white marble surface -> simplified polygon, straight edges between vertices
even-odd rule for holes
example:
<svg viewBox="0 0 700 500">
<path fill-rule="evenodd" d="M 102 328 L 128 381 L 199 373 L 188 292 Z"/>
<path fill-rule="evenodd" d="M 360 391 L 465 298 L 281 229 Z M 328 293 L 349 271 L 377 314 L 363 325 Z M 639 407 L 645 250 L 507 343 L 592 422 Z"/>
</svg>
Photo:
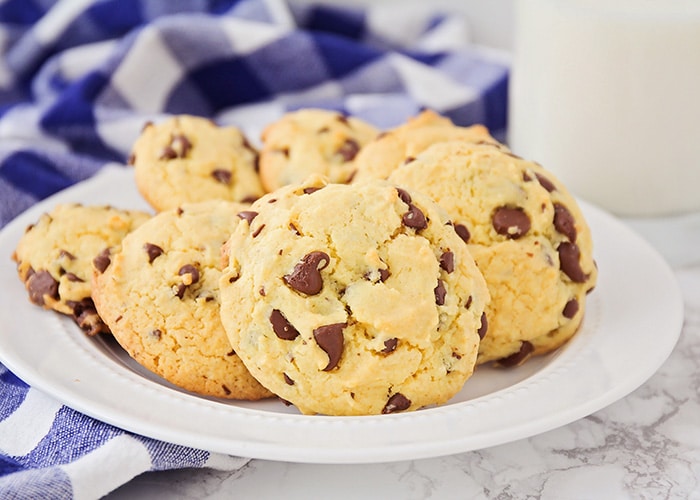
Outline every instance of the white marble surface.
<svg viewBox="0 0 700 500">
<path fill-rule="evenodd" d="M 700 246 L 694 244 L 700 237 L 699 215 L 674 219 L 672 225 L 665 221 L 635 221 L 630 224 L 645 236 L 666 258 L 675 271 L 683 292 L 685 311 L 683 330 L 676 348 L 657 373 L 633 393 L 606 408 L 576 422 L 540 435 L 499 446 L 447 457 L 371 465 L 315 465 L 253 460 L 238 471 L 188 470 L 145 473 L 108 495 L 108 499 L 167 499 L 270 498 L 303 499 L 326 497 L 337 499 L 361 498 L 444 499 L 452 498 L 545 499 L 700 499 Z"/>
</svg>

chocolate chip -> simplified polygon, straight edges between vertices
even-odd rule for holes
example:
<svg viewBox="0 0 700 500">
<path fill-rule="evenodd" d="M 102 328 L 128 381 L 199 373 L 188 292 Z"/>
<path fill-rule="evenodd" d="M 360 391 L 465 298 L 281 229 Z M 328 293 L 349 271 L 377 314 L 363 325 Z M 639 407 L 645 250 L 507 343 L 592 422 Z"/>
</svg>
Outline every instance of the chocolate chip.
<svg viewBox="0 0 700 500">
<path fill-rule="evenodd" d="M 385 282 L 391 274 L 388 269 L 377 269 L 376 273 L 372 270 L 366 272 L 363 276 L 366 280 L 371 281 L 376 283 L 375 279 L 378 273 L 380 283 L 381 282 Z"/>
<path fill-rule="evenodd" d="M 435 298 L 437 306 L 444 305 L 446 293 L 446 289 L 442 280 L 438 279 L 437 281 L 437 285 L 434 290 Z"/>
<path fill-rule="evenodd" d="M 415 157 L 411 156 L 407 156 L 409 157 L 406 157 L 403 163 L 404 165 L 409 163 L 415 160 Z"/>
<path fill-rule="evenodd" d="M 97 309 L 95 309 L 95 303 L 93 302 L 91 297 L 86 297 L 83 299 L 78 301 L 74 300 L 67 300 L 65 304 L 73 310 L 73 316 L 79 316 L 84 313 L 82 312 L 89 311 L 97 314 Z"/>
<path fill-rule="evenodd" d="M 409 203 L 409 210 L 403 215 L 402 220 L 403 224 L 407 227 L 413 228 L 417 230 L 421 230 L 427 228 L 427 220 L 422 211 L 417 207 L 411 203 Z"/>
<path fill-rule="evenodd" d="M 541 174 L 537 173 L 535 173 L 535 175 L 537 179 L 541 186 L 547 190 L 549 192 L 555 191 L 556 189 L 555 185 L 547 178 Z"/>
<path fill-rule="evenodd" d="M 160 157 L 159 155 L 159 160 L 169 160 L 177 158 L 177 154 L 175 150 L 170 146 L 165 146 L 161 152 Z"/>
<path fill-rule="evenodd" d="M 177 158 L 183 158 L 187 156 L 192 147 L 191 143 L 186 136 L 179 134 L 174 136 L 171 136 L 170 143 L 163 148 L 159 158 L 161 160 L 171 160 Z"/>
<path fill-rule="evenodd" d="M 528 358 L 534 350 L 534 346 L 528 341 L 522 341 L 519 351 L 504 358 L 498 360 L 498 364 L 504 367 L 512 367 L 517 366 L 521 364 Z"/>
<path fill-rule="evenodd" d="M 110 248 L 106 248 L 100 252 L 93 260 L 93 265 L 98 272 L 103 273 L 111 263 L 110 254 Z"/>
<path fill-rule="evenodd" d="M 340 113 L 336 116 L 337 121 L 338 121 L 342 123 L 347 126 L 350 126 L 347 116 L 344 115 Z"/>
<path fill-rule="evenodd" d="M 570 319 L 575 316 L 579 309 L 579 303 L 575 297 L 567 302 L 562 312 L 564 317 Z"/>
<path fill-rule="evenodd" d="M 70 260 L 75 260 L 76 258 L 73 254 L 67 251 L 68 250 L 61 249 L 59 253 L 59 257 L 61 258 L 65 257 L 69 259 Z"/>
<path fill-rule="evenodd" d="M 214 169 L 211 174 L 214 179 L 218 182 L 222 184 L 229 185 L 231 182 L 232 174 L 230 171 L 223 169 Z"/>
<path fill-rule="evenodd" d="M 159 329 L 155 329 L 149 332 L 150 337 L 156 340 L 160 340 L 162 337 L 162 331 Z"/>
<path fill-rule="evenodd" d="M 387 269 L 381 269 L 381 267 L 378 271 L 380 276 L 380 280 L 381 282 L 385 282 L 388 278 L 390 275 L 390 271 Z"/>
<path fill-rule="evenodd" d="M 379 352 L 386 354 L 393 352 L 394 352 L 397 347 L 398 342 L 398 338 L 391 338 L 389 339 L 384 341 L 384 345 L 385 347 Z"/>
<path fill-rule="evenodd" d="M 323 188 L 319 187 L 316 187 L 312 186 L 311 187 L 307 187 L 303 189 L 303 193 L 306 194 L 311 194 Z"/>
<path fill-rule="evenodd" d="M 484 338 L 487 332 L 488 328 L 488 323 L 487 318 L 485 313 L 482 313 L 481 320 L 481 325 L 477 331 L 478 334 L 481 340 Z"/>
<path fill-rule="evenodd" d="M 224 384 L 221 385 L 221 386 L 227 396 L 231 394 L 231 390 Z"/>
<path fill-rule="evenodd" d="M 258 214 L 258 212 L 254 211 L 242 211 L 237 214 L 238 217 L 243 220 L 247 221 L 249 226 Z"/>
<path fill-rule="evenodd" d="M 68 281 L 75 282 L 83 282 L 85 281 L 73 273 L 68 272 L 64 275 Z"/>
<path fill-rule="evenodd" d="M 72 310 L 72 316 L 75 323 L 89 336 L 93 336 L 101 332 L 108 332 L 109 330 L 102 321 L 97 312 L 93 301 L 89 296 L 79 301 L 67 301 L 66 303 Z"/>
<path fill-rule="evenodd" d="M 40 270 L 31 275 L 26 282 L 29 294 L 30 300 L 34 303 L 41 306 L 45 305 L 45 295 L 56 300 L 59 298 L 58 291 L 58 283 L 47 270 Z"/>
<path fill-rule="evenodd" d="M 444 251 L 440 258 L 440 267 L 448 273 L 452 273 L 454 270 L 454 253 L 451 251 Z"/>
<path fill-rule="evenodd" d="M 466 226 L 465 226 L 461 224 L 456 224 L 454 227 L 455 231 L 460 238 L 466 243 L 468 243 L 470 238 L 470 233 Z"/>
<path fill-rule="evenodd" d="M 99 316 L 96 311 L 87 311 L 87 310 L 78 316 L 74 316 L 73 319 L 76 325 L 87 335 L 91 337 L 96 335 L 99 333 L 110 333 L 108 326 L 104 324 L 104 323 Z"/>
<path fill-rule="evenodd" d="M 281 154 L 288 158 L 289 156 L 289 148 L 280 148 L 273 150 L 276 154 L 277 153 Z"/>
<path fill-rule="evenodd" d="M 180 134 L 173 137 L 170 145 L 177 153 L 178 157 L 183 158 L 187 156 L 192 147 L 191 143 L 186 136 Z"/>
<path fill-rule="evenodd" d="M 283 373 L 283 377 L 286 384 L 290 385 L 294 385 L 295 384 L 294 380 L 289 377 L 286 373 Z"/>
<path fill-rule="evenodd" d="M 329 356 L 329 362 L 323 371 L 327 371 L 331 370 L 337 366 L 342 354 L 344 341 L 343 330 L 347 325 L 347 323 L 338 323 L 319 327 L 313 330 L 313 336 L 319 346 Z"/>
<path fill-rule="evenodd" d="M 400 411 L 403 411 L 407 409 L 411 406 L 411 401 L 400 393 L 396 393 L 391 396 L 385 406 L 382 410 L 382 414 L 389 414 Z"/>
<path fill-rule="evenodd" d="M 411 203 L 412 199 L 409 193 L 404 190 L 400 188 L 396 188 L 398 195 L 399 199 L 408 205 Z"/>
<path fill-rule="evenodd" d="M 522 176 L 523 180 L 523 181 L 528 182 L 532 181 L 532 177 L 526 172 L 524 171 Z"/>
<path fill-rule="evenodd" d="M 277 337 L 283 340 L 294 340 L 299 334 L 299 333 L 284 316 L 278 309 L 274 309 L 269 317 L 273 330 Z"/>
<path fill-rule="evenodd" d="M 198 282 L 200 278 L 200 274 L 198 269 L 194 265 L 190 264 L 186 264 L 181 267 L 178 272 L 179 276 L 189 275 L 189 279 L 187 278 L 183 278 L 183 282 L 187 285 L 194 284 Z"/>
<path fill-rule="evenodd" d="M 156 245 L 148 242 L 143 245 L 143 249 L 147 252 L 149 264 L 153 262 L 156 258 L 163 254 L 163 249 Z"/>
<path fill-rule="evenodd" d="M 253 232 L 251 236 L 254 238 L 256 238 L 262 231 L 265 228 L 265 224 L 262 224 Z"/>
<path fill-rule="evenodd" d="M 470 308 L 473 301 L 473 297 L 470 295 L 467 300 L 465 304 L 465 308 L 468 309 Z"/>
<path fill-rule="evenodd" d="M 339 155 L 343 158 L 344 162 L 348 162 L 353 160 L 356 156 L 360 149 L 360 145 L 355 140 L 348 138 L 336 152 Z"/>
<path fill-rule="evenodd" d="M 320 271 L 328 266 L 330 259 L 326 253 L 319 251 L 314 251 L 303 257 L 301 261 L 297 263 L 291 273 L 283 277 L 284 282 L 289 286 L 295 290 L 308 295 L 314 295 L 319 293 L 323 286 L 323 280 Z"/>
<path fill-rule="evenodd" d="M 560 268 L 574 283 L 584 283 L 588 277 L 583 271 L 580 266 L 580 250 L 576 244 L 567 242 L 562 242 L 557 249 L 560 263 Z"/>
<path fill-rule="evenodd" d="M 531 224 L 528 216 L 523 209 L 518 207 L 514 208 L 503 206 L 496 208 L 492 216 L 492 224 L 497 233 L 505 236 L 511 239 L 517 239 L 523 236 L 529 231 Z"/>
<path fill-rule="evenodd" d="M 555 229 L 560 233 L 564 235 L 573 243 L 575 243 L 577 235 L 575 224 L 575 219 L 567 207 L 559 203 L 554 203 L 554 220 L 553 220 Z"/>
<path fill-rule="evenodd" d="M 241 203 L 248 204 L 250 204 L 256 201 L 259 197 L 255 195 L 250 195 L 241 199 Z"/>
<path fill-rule="evenodd" d="M 180 299 L 184 297 L 185 292 L 188 286 L 181 283 L 176 285 L 173 288 L 174 295 Z"/>
<path fill-rule="evenodd" d="M 236 354 L 234 349 L 233 351 L 233 349 L 228 352 L 227 352 L 226 356 L 234 356 Z"/>
</svg>

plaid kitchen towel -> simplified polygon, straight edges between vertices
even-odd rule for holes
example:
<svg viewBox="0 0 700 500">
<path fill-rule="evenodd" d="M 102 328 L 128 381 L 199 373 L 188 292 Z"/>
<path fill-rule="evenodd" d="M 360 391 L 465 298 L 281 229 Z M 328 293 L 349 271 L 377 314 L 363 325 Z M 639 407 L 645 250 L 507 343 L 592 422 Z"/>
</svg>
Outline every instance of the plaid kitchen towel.
<svg viewBox="0 0 700 500">
<path fill-rule="evenodd" d="M 417 4 L 397 3 L 359 9 L 280 0 L 7 0 L 0 2 L 0 228 L 34 203 L 95 173 L 107 164 L 124 163 L 143 123 L 179 113 L 196 114 L 241 127 L 254 143 L 264 125 L 287 111 L 305 107 L 322 107 L 356 115 L 382 128 L 394 126 L 425 108 L 434 109 L 461 125 L 484 123 L 497 137 L 505 131 L 508 67 L 502 56 L 470 44 L 468 25 L 460 16 L 435 14 Z M 248 460 L 174 445 L 135 435 L 80 414 L 26 384 L 0 364 L 0 498 L 98 498 L 144 471 L 190 467 L 239 468 Z"/>
</svg>

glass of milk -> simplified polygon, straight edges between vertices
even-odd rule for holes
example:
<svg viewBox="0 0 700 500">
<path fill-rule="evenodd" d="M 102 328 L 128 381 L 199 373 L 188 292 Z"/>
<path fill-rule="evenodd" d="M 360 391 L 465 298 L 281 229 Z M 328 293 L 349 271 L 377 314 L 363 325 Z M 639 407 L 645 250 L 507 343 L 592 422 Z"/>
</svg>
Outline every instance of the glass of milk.
<svg viewBox="0 0 700 500">
<path fill-rule="evenodd" d="M 514 57 L 510 90 L 508 142 L 514 153 L 540 163 L 563 181 L 573 193 L 614 213 L 625 216 L 659 216 L 700 211 L 700 0 L 515 0 Z"/>
</svg>

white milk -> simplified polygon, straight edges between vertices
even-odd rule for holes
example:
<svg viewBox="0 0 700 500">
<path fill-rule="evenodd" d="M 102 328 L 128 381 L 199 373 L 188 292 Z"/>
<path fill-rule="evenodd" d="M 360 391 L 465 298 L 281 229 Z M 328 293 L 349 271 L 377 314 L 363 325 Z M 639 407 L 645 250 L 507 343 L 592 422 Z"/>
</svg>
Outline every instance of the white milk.
<svg viewBox="0 0 700 500">
<path fill-rule="evenodd" d="M 514 61 L 510 91 L 509 143 L 514 153 L 539 162 L 554 173 L 577 195 L 620 215 L 663 215 L 700 210 L 700 0 L 516 0 Z"/>
</svg>

